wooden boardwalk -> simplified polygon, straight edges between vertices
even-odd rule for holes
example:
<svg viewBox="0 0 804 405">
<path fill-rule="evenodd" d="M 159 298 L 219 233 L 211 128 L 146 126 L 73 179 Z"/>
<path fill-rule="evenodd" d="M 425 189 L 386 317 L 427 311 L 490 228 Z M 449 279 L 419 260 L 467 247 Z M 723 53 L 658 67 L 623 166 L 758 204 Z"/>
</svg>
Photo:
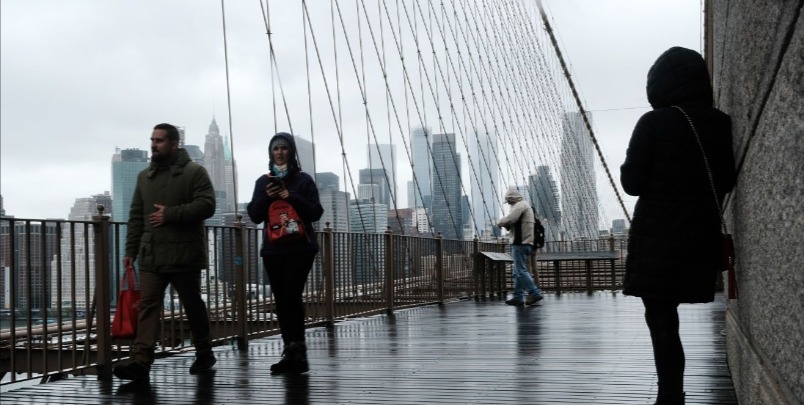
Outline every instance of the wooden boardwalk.
<svg viewBox="0 0 804 405">
<path fill-rule="evenodd" d="M 644 321 L 640 299 L 602 292 L 591 295 L 583 293 L 546 294 L 545 300 L 532 307 L 510 307 L 497 298 L 462 301 L 398 311 L 394 316 L 377 316 L 340 322 L 333 328 L 310 328 L 307 334 L 311 372 L 301 376 L 271 376 L 268 369 L 282 351 L 278 336 L 250 341 L 247 351 L 230 346 L 214 348 L 219 360 L 213 372 L 199 376 L 188 375 L 193 352 L 156 360 L 149 384 L 100 381 L 93 376 L 83 376 L 1 393 L 1 404 L 467 404 L 652 404 L 657 390 L 649 336 Z M 725 359 L 723 296 L 716 303 L 680 306 L 682 337 L 687 359 L 685 385 L 688 404 L 737 404 Z"/>
</svg>

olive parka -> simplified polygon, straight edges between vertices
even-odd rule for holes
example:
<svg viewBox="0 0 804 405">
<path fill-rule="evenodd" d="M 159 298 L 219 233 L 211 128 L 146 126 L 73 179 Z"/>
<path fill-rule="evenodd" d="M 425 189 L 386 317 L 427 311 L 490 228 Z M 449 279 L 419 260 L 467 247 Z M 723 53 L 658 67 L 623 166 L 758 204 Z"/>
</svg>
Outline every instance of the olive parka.
<svg viewBox="0 0 804 405">
<path fill-rule="evenodd" d="M 648 99 L 653 109 L 639 119 L 633 132 L 621 170 L 621 183 L 625 192 L 638 197 L 629 234 L 623 294 L 679 302 L 700 303 L 713 301 L 716 279 L 720 272 L 721 232 L 719 208 L 725 196 L 735 185 L 735 175 L 730 116 L 713 108 L 712 91 L 705 62 L 697 52 L 675 46 L 663 53 L 649 70 L 647 84 Z M 694 123 L 712 170 L 717 196 L 717 202 L 708 176 L 701 149 L 688 122 L 682 113 L 672 106 L 682 107 Z"/>
<path fill-rule="evenodd" d="M 168 167 L 162 167 L 152 162 L 150 166 L 139 173 L 131 205 L 127 231 L 126 256 L 137 260 L 139 270 L 154 272 L 172 272 L 200 270 L 208 267 L 208 250 L 204 226 L 204 220 L 212 216 L 216 207 L 215 195 L 211 181 L 204 167 L 192 161 L 185 149 L 179 147 L 174 163 Z M 154 228 L 146 218 L 156 210 L 154 203 L 166 206 L 164 213 L 164 224 Z"/>
</svg>

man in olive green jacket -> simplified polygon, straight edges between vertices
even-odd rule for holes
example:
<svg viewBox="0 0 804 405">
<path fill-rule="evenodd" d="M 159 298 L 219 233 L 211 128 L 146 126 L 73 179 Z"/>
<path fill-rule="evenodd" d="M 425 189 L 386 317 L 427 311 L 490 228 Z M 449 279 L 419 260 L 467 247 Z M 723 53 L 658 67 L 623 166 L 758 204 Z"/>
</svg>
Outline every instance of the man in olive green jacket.
<svg viewBox="0 0 804 405">
<path fill-rule="evenodd" d="M 217 362 L 212 352 L 209 320 L 206 306 L 201 296 L 201 270 L 208 267 L 207 241 L 203 221 L 215 213 L 215 196 L 211 180 L 203 167 L 191 161 L 187 152 L 179 147 L 179 134 L 177 128 L 169 124 L 160 124 L 155 127 L 151 137 L 152 163 L 148 168 L 139 173 L 130 209 L 124 266 L 131 266 L 138 260 L 141 296 L 139 307 L 137 334 L 132 345 L 130 362 L 116 365 L 113 374 L 122 379 L 145 381 L 149 379 L 150 367 L 154 360 L 154 348 L 159 329 L 165 289 L 172 284 L 185 308 L 196 352 L 196 359 L 190 369 L 191 374 L 208 370 Z"/>
</svg>

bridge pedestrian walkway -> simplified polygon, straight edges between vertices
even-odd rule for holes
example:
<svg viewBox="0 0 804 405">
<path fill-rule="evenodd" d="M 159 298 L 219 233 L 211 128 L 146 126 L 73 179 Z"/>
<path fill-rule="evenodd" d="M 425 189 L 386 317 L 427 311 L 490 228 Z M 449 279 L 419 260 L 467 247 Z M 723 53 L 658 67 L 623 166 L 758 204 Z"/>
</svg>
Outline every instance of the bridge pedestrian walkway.
<svg viewBox="0 0 804 405">
<path fill-rule="evenodd" d="M 4 404 L 422 404 L 652 404 L 657 391 L 649 334 L 643 320 L 641 300 L 609 292 L 547 294 L 545 300 L 531 307 L 505 306 L 501 298 L 468 300 L 402 310 L 391 316 L 384 315 L 338 322 L 333 328 L 309 328 L 307 334 L 311 372 L 300 376 L 270 376 L 269 368 L 281 352 L 281 339 L 277 336 L 250 341 L 246 351 L 227 346 L 214 348 L 219 360 L 214 371 L 197 377 L 187 373 L 194 356 L 191 352 L 156 360 L 149 384 L 97 380 L 95 376 L 83 376 L 5 392 L 0 400 Z M 715 303 L 680 306 L 681 332 L 687 359 L 685 386 L 688 404 L 737 404 L 725 358 L 724 320 L 725 300 L 721 295 Z"/>
</svg>

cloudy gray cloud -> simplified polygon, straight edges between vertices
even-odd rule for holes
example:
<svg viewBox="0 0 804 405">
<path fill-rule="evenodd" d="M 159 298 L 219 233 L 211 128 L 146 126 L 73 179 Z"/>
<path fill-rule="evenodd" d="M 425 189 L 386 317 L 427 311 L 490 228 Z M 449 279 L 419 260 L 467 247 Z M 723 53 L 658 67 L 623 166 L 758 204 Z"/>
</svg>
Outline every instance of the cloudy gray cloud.
<svg viewBox="0 0 804 405">
<path fill-rule="evenodd" d="M 220 1 L 191 1 L 5 0 L 0 5 L 0 187 L 8 214 L 20 217 L 65 217 L 75 198 L 111 190 L 111 157 L 116 147 L 148 149 L 151 126 L 164 121 L 187 127 L 187 142 L 201 145 L 213 114 L 224 132 L 229 132 Z M 660 52 L 675 44 L 699 50 L 700 22 L 698 1 L 577 1 L 553 0 L 545 2 L 588 109 L 601 111 L 594 113 L 595 130 L 614 171 L 622 161 L 633 124 L 646 109 L 624 109 L 647 106 L 644 91 L 646 71 Z M 276 107 L 279 118 L 274 122 L 271 69 L 267 37 L 258 2 L 227 1 L 226 8 L 235 153 L 240 172 L 239 200 L 247 200 L 255 177 L 265 171 L 267 142 L 274 129 L 288 130 L 281 103 Z M 318 143 L 317 171 L 333 171 L 342 176 L 341 146 L 310 39 L 309 69 L 315 97 L 308 99 L 304 44 L 296 40 L 304 34 L 301 6 L 284 0 L 270 3 L 272 31 L 283 89 L 288 96 L 293 131 Z M 317 41 L 328 64 L 334 63 L 333 38 L 338 41 L 339 78 L 342 88 L 340 116 L 352 172 L 365 166 L 365 145 L 371 137 L 342 32 L 332 33 L 330 3 L 321 1 L 309 10 Z M 382 76 L 365 30 L 363 66 L 367 72 L 369 104 L 386 107 Z M 381 114 L 374 118 L 380 142 L 386 142 L 397 123 Z M 351 33 L 357 25 L 355 5 L 342 3 Z M 409 166 L 401 141 L 396 138 L 400 165 Z M 393 59 L 392 36 L 385 29 L 387 57 Z M 401 77 L 400 64 L 389 64 L 389 77 Z M 411 178 L 407 170 L 400 172 L 400 185 Z M 413 52 L 412 38 L 408 35 L 405 52 Z M 308 103 L 313 105 L 314 126 L 310 125 Z M 435 129 L 439 126 L 430 113 L 427 124 Z M 330 71 L 327 77 L 332 92 L 336 82 Z M 418 125 L 416 116 L 402 124 Z"/>
</svg>

